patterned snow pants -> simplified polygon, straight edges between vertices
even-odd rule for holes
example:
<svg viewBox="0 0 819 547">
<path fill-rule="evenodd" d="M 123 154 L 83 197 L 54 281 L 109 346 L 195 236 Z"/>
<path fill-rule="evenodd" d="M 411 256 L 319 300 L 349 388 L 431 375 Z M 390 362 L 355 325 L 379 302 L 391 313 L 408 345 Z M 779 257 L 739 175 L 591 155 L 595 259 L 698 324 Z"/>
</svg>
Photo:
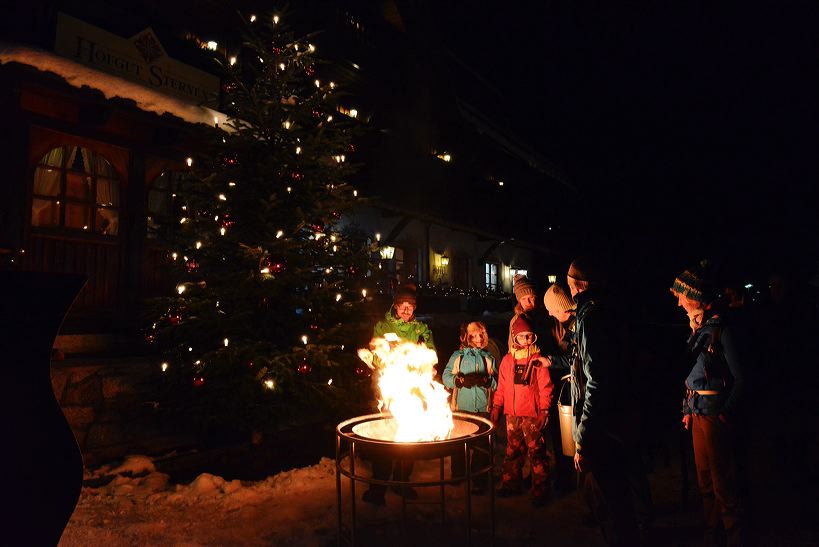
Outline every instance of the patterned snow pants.
<svg viewBox="0 0 819 547">
<path fill-rule="evenodd" d="M 509 489 L 522 490 L 522 473 L 527 453 L 530 461 L 532 482 L 532 496 L 535 497 L 547 494 L 550 488 L 549 480 L 550 472 L 549 460 L 547 456 L 541 431 L 536 428 L 536 418 L 506 415 L 507 433 L 507 443 L 503 465 L 502 486 Z"/>
</svg>

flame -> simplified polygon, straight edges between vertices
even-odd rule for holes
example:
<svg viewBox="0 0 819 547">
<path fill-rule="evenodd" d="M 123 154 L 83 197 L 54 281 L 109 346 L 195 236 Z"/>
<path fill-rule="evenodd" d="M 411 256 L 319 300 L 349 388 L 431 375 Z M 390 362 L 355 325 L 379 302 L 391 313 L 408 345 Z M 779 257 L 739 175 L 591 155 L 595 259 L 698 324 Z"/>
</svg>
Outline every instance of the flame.
<svg viewBox="0 0 819 547">
<path fill-rule="evenodd" d="M 448 400 L 448 393 L 442 384 L 434 381 L 434 366 L 437 362 L 437 354 L 423 344 L 396 341 L 387 333 L 384 338 L 375 338 L 370 343 L 370 350 L 362 349 L 357 354 L 370 368 L 377 369 L 380 373 L 378 384 L 380 391 L 379 409 L 390 413 L 394 417 L 395 431 L 392 440 L 398 442 L 434 441 L 448 438 L 453 428 L 453 419 Z"/>
</svg>

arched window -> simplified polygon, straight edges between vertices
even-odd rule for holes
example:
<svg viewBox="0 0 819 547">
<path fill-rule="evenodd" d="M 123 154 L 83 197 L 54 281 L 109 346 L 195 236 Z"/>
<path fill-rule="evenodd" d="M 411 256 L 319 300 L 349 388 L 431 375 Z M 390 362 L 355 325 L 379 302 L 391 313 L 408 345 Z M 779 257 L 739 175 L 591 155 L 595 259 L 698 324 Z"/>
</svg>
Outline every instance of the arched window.
<svg viewBox="0 0 819 547">
<path fill-rule="evenodd" d="M 110 162 L 92 150 L 78 146 L 61 146 L 50 151 L 38 163 L 34 174 L 31 225 L 35 227 L 54 228 L 113 236 L 118 235 L 120 198 L 120 185 L 113 167 Z"/>
<path fill-rule="evenodd" d="M 148 191 L 147 208 L 147 237 L 154 240 L 161 235 L 163 231 L 175 225 L 175 221 L 174 198 L 181 182 L 188 179 L 189 175 L 185 172 L 165 171 L 155 178 Z"/>
</svg>

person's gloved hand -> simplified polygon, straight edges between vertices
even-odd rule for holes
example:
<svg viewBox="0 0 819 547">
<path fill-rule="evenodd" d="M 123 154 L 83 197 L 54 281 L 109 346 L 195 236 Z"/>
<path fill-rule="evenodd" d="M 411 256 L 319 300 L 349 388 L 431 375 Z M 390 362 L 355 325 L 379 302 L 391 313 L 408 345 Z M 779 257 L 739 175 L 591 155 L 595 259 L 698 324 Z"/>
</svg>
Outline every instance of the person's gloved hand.
<svg viewBox="0 0 819 547">
<path fill-rule="evenodd" d="M 491 387 L 492 381 L 492 377 L 488 375 L 484 375 L 480 377 L 479 384 L 483 387 L 487 388 Z"/>
<path fill-rule="evenodd" d="M 482 380 L 483 375 L 476 373 L 473 373 L 465 375 L 464 380 L 463 387 L 470 388 L 480 384 Z"/>
<path fill-rule="evenodd" d="M 459 372 L 455 377 L 454 380 L 455 387 L 460 388 L 464 387 L 465 380 L 465 376 L 464 374 Z"/>
<path fill-rule="evenodd" d="M 691 426 L 692 416 L 693 415 L 688 414 L 684 414 L 682 419 L 682 423 L 685 430 L 689 430 Z"/>
<path fill-rule="evenodd" d="M 502 408 L 500 407 L 493 407 L 490 415 L 490 419 L 496 426 L 499 422 Z"/>
</svg>

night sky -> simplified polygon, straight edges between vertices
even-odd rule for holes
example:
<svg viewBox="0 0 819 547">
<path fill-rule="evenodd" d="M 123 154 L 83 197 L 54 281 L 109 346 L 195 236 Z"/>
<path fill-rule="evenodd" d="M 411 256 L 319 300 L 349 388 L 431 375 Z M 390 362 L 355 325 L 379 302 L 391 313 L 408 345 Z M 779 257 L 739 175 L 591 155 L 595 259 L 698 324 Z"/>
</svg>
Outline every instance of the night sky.
<svg viewBox="0 0 819 547">
<path fill-rule="evenodd" d="M 578 2 L 508 3 L 478 10 L 473 2 L 459 0 L 429 7 L 426 22 L 431 32 L 503 92 L 511 125 L 541 154 L 562 168 L 581 190 L 574 204 L 550 203 L 547 184 L 537 198 L 547 218 L 550 208 L 574 208 L 576 222 L 561 229 L 580 248 L 616 250 L 627 261 L 673 269 L 704 255 L 731 265 L 735 271 L 759 274 L 794 265 L 816 269 L 819 258 L 815 236 L 818 200 L 809 196 L 816 182 L 817 12 L 817 3 L 800 1 L 715 5 L 702 2 Z"/>
<path fill-rule="evenodd" d="M 646 268 L 658 278 L 706 256 L 728 265 L 740 276 L 764 276 L 775 270 L 796 268 L 804 275 L 815 274 L 819 263 L 817 202 L 811 195 L 817 180 L 817 67 L 819 4 L 808 0 L 720 3 L 672 1 L 579 2 L 566 0 L 488 4 L 464 0 L 383 0 L 378 6 L 399 11 L 408 36 L 447 48 L 500 92 L 493 115 L 504 120 L 526 145 L 563 171 L 579 190 L 574 198 L 556 197 L 556 182 L 546 179 L 534 187 L 509 186 L 509 199 L 498 201 L 498 216 L 533 216 L 532 232 L 522 236 L 547 247 L 562 246 L 569 255 L 604 250 L 626 266 Z M 164 22 L 178 20 L 207 30 L 234 10 L 268 3 L 244 0 L 227 4 L 208 0 L 193 10 L 189 1 L 168 8 Z M 64 0 L 53 5 L 92 15 L 103 2 Z M 152 2 L 138 1 L 122 10 L 152 14 Z M 152 24 L 162 31 L 162 23 L 147 16 L 130 22 L 132 27 Z M 370 11 L 379 9 L 366 1 L 349 3 Z M 316 1 L 328 9 L 339 9 L 338 4 Z M 33 2 L 42 9 L 51 2 Z"/>
</svg>

